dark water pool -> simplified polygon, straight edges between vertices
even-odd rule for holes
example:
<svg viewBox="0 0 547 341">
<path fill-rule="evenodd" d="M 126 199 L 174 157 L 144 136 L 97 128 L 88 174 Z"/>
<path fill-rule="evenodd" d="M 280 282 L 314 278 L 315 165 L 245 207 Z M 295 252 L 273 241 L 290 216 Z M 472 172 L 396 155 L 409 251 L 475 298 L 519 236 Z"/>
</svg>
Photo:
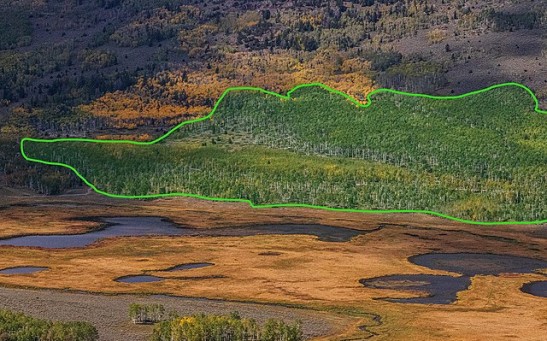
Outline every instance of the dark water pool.
<svg viewBox="0 0 547 341">
<path fill-rule="evenodd" d="M 527 283 L 522 286 L 521 290 L 524 292 L 535 296 L 547 298 L 547 281 L 536 281 L 528 283 Z"/>
<path fill-rule="evenodd" d="M 258 255 L 263 256 L 279 256 L 283 254 L 281 252 L 271 251 L 265 251 L 267 252 L 262 252 L 258 253 Z"/>
<path fill-rule="evenodd" d="M 327 242 L 347 242 L 356 236 L 367 233 L 367 231 L 363 231 L 347 228 L 313 224 L 311 225 L 289 224 L 283 225 L 261 225 L 245 227 L 225 228 L 210 229 L 204 232 L 201 230 L 194 232 L 198 235 L 215 236 L 242 236 L 265 235 L 295 235 L 299 234 L 304 235 L 312 235 L 318 237 L 319 240 Z"/>
<path fill-rule="evenodd" d="M 181 228 L 172 223 L 157 217 L 118 217 L 114 218 L 105 218 L 101 220 L 112 225 L 103 229 L 82 234 L 68 235 L 44 235 L 24 236 L 0 240 L 0 245 L 7 245 L 25 247 L 60 248 L 85 247 L 101 239 L 124 236 L 148 236 L 152 235 L 171 236 L 241 236 L 264 235 L 284 235 L 303 234 L 317 236 L 321 241 L 336 242 L 345 242 L 358 235 L 367 232 L 347 228 L 343 228 L 321 225 L 263 225 L 244 227 L 204 229 Z"/>
<path fill-rule="evenodd" d="M 517 256 L 493 254 L 471 253 L 430 253 L 410 257 L 409 261 L 418 265 L 437 270 L 444 270 L 452 272 L 460 273 L 467 276 L 482 275 L 497 275 L 503 273 L 531 273 L 543 268 L 547 268 L 547 262 L 541 260 L 530 258 Z"/>
<path fill-rule="evenodd" d="M 547 261 L 518 256 L 476 253 L 430 253 L 410 257 L 409 262 L 435 270 L 443 270 L 462 274 L 462 276 L 432 275 L 422 274 L 402 275 L 398 274 L 359 280 L 366 287 L 382 289 L 403 290 L 423 293 L 423 297 L 403 298 L 387 298 L 388 301 L 404 303 L 445 304 L 455 302 L 458 292 L 467 289 L 471 282 L 471 277 L 478 275 L 498 275 L 502 273 L 531 273 L 547 267 Z M 547 289 L 547 281 L 527 283 L 521 290 L 537 296 L 545 297 L 545 293 Z"/>
<path fill-rule="evenodd" d="M 161 271 L 170 272 L 172 272 L 185 270 L 201 268 L 212 266 L 215 265 L 212 263 L 188 263 L 184 264 L 181 264 Z"/>
<path fill-rule="evenodd" d="M 0 245 L 6 245 L 32 247 L 56 248 L 84 247 L 98 240 L 111 237 L 126 236 L 165 235 L 177 235 L 179 231 L 174 225 L 159 218 L 155 217 L 121 217 L 119 218 L 105 218 L 103 221 L 112 225 L 100 230 L 94 231 L 88 233 L 69 235 L 38 235 L 18 237 L 0 240 Z"/>
<path fill-rule="evenodd" d="M 46 270 L 49 268 L 45 267 L 41 267 L 25 266 L 21 266 L 19 267 L 15 267 L 7 268 L 0 270 L 0 275 L 30 274 Z"/>
<path fill-rule="evenodd" d="M 465 276 L 457 277 L 442 275 L 412 274 L 408 275 L 394 275 L 377 277 L 369 279 L 363 279 L 359 282 L 368 288 L 386 289 L 421 292 L 424 296 L 420 297 L 404 298 L 387 298 L 388 301 L 404 303 L 439 304 L 448 304 L 454 302 L 457 298 L 457 293 L 468 288 L 471 283 L 470 278 Z"/>
<path fill-rule="evenodd" d="M 120 277 L 116 279 L 117 282 L 126 283 L 141 283 L 158 282 L 162 281 L 165 279 L 159 277 L 148 275 L 130 275 L 126 276 Z"/>
</svg>

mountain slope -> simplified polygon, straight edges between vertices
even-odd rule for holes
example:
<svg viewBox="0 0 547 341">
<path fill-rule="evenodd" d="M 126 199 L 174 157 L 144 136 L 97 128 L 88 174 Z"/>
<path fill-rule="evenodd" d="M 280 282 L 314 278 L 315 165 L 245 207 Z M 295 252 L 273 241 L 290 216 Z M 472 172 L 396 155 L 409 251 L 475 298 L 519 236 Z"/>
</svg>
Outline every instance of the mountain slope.
<svg viewBox="0 0 547 341">
<path fill-rule="evenodd" d="M 225 92 L 210 118 L 182 125 L 156 144 L 62 139 L 52 141 L 24 140 L 23 148 L 29 158 L 70 165 L 99 190 L 110 194 L 139 196 L 184 193 L 219 198 L 247 199 L 256 204 L 292 203 L 365 210 L 398 209 L 435 211 L 461 218 L 480 221 L 535 220 L 545 218 L 547 208 L 543 194 L 547 183 L 547 123 L 544 115 L 534 111 L 534 101 L 527 89 L 517 85 L 507 85 L 468 95 L 443 100 L 381 90 L 369 95 L 370 103 L 364 106 L 324 86 L 297 87 L 286 97 L 251 89 Z"/>
</svg>

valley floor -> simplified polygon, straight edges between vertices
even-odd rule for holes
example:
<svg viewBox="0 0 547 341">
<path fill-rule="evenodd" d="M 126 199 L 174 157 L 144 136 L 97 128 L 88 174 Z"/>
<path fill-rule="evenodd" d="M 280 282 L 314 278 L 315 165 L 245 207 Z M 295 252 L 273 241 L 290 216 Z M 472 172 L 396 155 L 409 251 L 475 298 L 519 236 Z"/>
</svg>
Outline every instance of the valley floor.
<svg viewBox="0 0 547 341">
<path fill-rule="evenodd" d="M 546 263 L 547 245 L 547 226 L 474 226 L 417 214 L 371 214 L 341 213 L 304 209 L 252 209 L 245 204 L 219 203 L 182 198 L 147 201 L 114 200 L 83 191 L 64 196 L 44 197 L 0 189 L 0 238 L 6 239 L 18 235 L 55 234 L 72 234 L 105 228 L 99 217 L 162 217 L 182 228 L 206 229 L 271 224 L 317 224 L 363 231 L 348 241 L 326 241 L 310 235 L 184 236 L 155 236 L 121 237 L 98 241 L 84 248 L 52 249 L 0 246 L 0 269 L 16 266 L 46 266 L 49 270 L 27 275 L 0 275 L 0 301 L 4 306 L 49 318 L 89 319 L 81 312 L 91 307 L 89 320 L 104 332 L 123 333 L 130 330 L 138 335 L 149 333 L 150 327 L 131 327 L 127 317 L 127 305 L 134 301 L 165 303 L 169 307 L 183 307 L 182 313 L 239 311 L 257 318 L 271 317 L 299 318 L 305 321 L 307 334 L 335 340 L 350 339 L 404 340 L 415 339 L 442 340 L 477 340 L 486 336 L 491 340 L 516 339 L 541 340 L 547 331 L 545 299 L 522 292 L 522 285 L 531 281 L 544 281 L 547 273 L 545 268 L 524 273 L 504 272 L 471 276 L 471 287 L 458 293 L 456 301 L 450 304 L 414 304 L 390 302 L 381 298 L 417 297 L 425 293 L 400 289 L 365 288 L 359 281 L 380 276 L 416 274 L 460 276 L 457 272 L 431 269 L 411 262 L 408 257 L 432 253 L 471 253 L 507 255 L 533 258 Z M 144 274 L 166 276 L 161 270 L 178 264 L 192 262 L 209 262 L 215 265 L 178 273 L 171 273 L 160 283 L 120 283 L 115 280 L 124 275 Z M 142 294 L 183 296 L 188 298 L 136 297 Z M 86 291 L 94 294 L 68 293 L 72 291 Z M 313 310 L 294 309 L 302 306 Z"/>
<path fill-rule="evenodd" d="M 244 316 L 248 316 L 256 319 L 261 322 L 270 318 L 277 318 L 289 320 L 299 320 L 303 322 L 304 333 L 309 337 L 325 335 L 340 329 L 338 325 L 348 323 L 342 318 L 336 318 L 324 313 L 280 306 L 267 306 L 249 303 L 230 302 L 202 299 L 165 296 L 123 295 L 105 295 L 57 290 L 34 290 L 2 287 L 0 291 L 0 308 L 20 311 L 40 318 L 67 321 L 79 320 L 91 322 L 98 328 L 100 339 L 106 341 L 126 340 L 139 341 L 145 341 L 149 339 L 153 327 L 149 325 L 135 325 L 128 318 L 129 304 L 134 303 L 150 304 L 157 303 L 162 304 L 169 311 L 174 311 L 184 315 L 190 315 L 199 312 L 211 314 L 228 314 L 236 310 Z"/>
</svg>

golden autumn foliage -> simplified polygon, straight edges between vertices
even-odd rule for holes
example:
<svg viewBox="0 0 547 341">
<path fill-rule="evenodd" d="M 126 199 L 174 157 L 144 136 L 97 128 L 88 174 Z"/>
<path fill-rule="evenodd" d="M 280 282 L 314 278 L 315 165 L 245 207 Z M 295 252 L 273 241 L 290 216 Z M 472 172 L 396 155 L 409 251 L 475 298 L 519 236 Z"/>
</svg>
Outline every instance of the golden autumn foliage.
<svg viewBox="0 0 547 341">
<path fill-rule="evenodd" d="M 428 42 L 431 44 L 436 44 L 441 42 L 445 40 L 447 36 L 447 31 L 445 30 L 436 28 L 428 32 L 427 35 Z"/>
<path fill-rule="evenodd" d="M 272 53 L 258 52 L 236 52 L 227 54 L 223 60 L 196 70 L 161 71 L 152 77 L 139 79 L 136 84 L 126 91 L 119 91 L 108 93 L 89 104 L 81 105 L 80 109 L 98 116 L 110 118 L 118 127 L 129 128 L 136 128 L 143 119 L 158 119 L 168 124 L 173 124 L 185 118 L 192 118 L 206 115 L 220 96 L 227 88 L 237 86 L 255 86 L 282 93 L 286 92 L 295 86 L 304 83 L 321 82 L 333 88 L 347 93 L 361 101 L 365 100 L 366 94 L 373 90 L 372 80 L 368 75 L 369 63 L 358 58 L 350 58 L 332 50 L 324 50 L 314 54 L 312 58 L 304 59 L 296 54 L 284 51 Z"/>
<path fill-rule="evenodd" d="M 141 134 L 128 134 L 130 135 L 124 134 L 103 134 L 95 136 L 96 139 L 105 140 L 118 140 L 125 139 L 123 140 L 142 141 L 148 141 L 152 140 L 153 137 L 149 134 L 145 133 Z"/>
<path fill-rule="evenodd" d="M 171 104 L 162 104 L 159 100 L 151 98 L 144 99 L 136 94 L 129 92 L 115 91 L 117 92 L 108 93 L 88 105 L 82 105 L 81 108 L 85 111 L 89 111 L 96 115 L 116 119 L 133 119 L 143 117 L 152 117 L 161 118 L 170 117 L 176 115 L 182 111 L 184 107 Z"/>
</svg>

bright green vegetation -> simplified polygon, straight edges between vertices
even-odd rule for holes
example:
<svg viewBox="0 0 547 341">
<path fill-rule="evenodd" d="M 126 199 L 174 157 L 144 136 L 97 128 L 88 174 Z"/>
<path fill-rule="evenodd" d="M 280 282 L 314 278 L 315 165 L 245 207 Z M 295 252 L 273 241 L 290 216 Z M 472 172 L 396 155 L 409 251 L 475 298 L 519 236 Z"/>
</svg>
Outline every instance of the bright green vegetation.
<svg viewBox="0 0 547 341">
<path fill-rule="evenodd" d="M 156 323 L 162 320 L 166 314 L 164 306 L 159 304 L 144 304 L 132 303 L 129 308 L 129 316 L 134 324 L 145 324 Z"/>
<path fill-rule="evenodd" d="M 161 322 L 155 326 L 151 341 L 191 341 L 214 340 L 241 341 L 253 340 L 260 341 L 299 341 L 303 340 L 303 335 L 300 323 L 288 324 L 280 320 L 271 319 L 261 326 L 254 320 L 240 317 L 238 313 L 235 312 L 229 315 L 209 315 L 201 314 L 185 317 L 173 317 L 169 320 Z"/>
<path fill-rule="evenodd" d="M 251 91 L 230 92 L 222 99 L 212 119 L 185 125 L 160 143 L 149 145 L 134 145 L 126 143 L 101 143 L 64 140 L 52 143 L 24 142 L 24 152 L 31 158 L 70 165 L 99 190 L 111 194 L 137 196 L 170 193 L 190 193 L 208 197 L 247 199 L 256 204 L 291 203 L 364 210 L 427 210 L 476 221 L 531 221 L 547 217 L 547 207 L 544 194 L 547 186 L 547 122 L 544 115 L 534 112 L 534 101 L 525 90 L 516 86 L 498 88 L 458 99 L 442 100 L 391 93 L 374 93 L 370 107 L 360 107 L 340 95 L 319 87 L 301 87 L 287 99 Z"/>
<path fill-rule="evenodd" d="M 20 313 L 13 312 L 6 310 L 0 310 L 0 340 L 5 341 L 28 341 L 32 340 L 49 341 L 93 341 L 98 340 L 98 333 L 95 327 L 88 323 L 84 322 L 54 322 L 33 318 Z"/>
</svg>

